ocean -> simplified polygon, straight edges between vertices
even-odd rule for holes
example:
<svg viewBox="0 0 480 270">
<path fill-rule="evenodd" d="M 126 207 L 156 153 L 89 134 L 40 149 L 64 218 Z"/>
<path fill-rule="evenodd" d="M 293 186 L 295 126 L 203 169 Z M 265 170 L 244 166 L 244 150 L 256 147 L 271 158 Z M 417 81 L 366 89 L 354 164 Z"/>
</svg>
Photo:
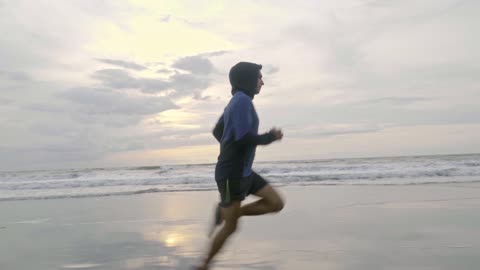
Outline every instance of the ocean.
<svg viewBox="0 0 480 270">
<path fill-rule="evenodd" d="M 215 164 L 188 164 L 186 165 L 170 165 L 139 167 L 105 168 L 51 170 L 23 171 L 8 171 L 0 172 L 0 201 L 90 197 L 120 195 L 132 195 L 144 193 L 215 190 L 214 171 Z M 253 169 L 276 186 L 342 185 L 403 185 L 480 182 L 480 154 L 460 155 L 387 157 L 336 159 L 281 161 L 269 162 L 256 162 Z"/>
</svg>

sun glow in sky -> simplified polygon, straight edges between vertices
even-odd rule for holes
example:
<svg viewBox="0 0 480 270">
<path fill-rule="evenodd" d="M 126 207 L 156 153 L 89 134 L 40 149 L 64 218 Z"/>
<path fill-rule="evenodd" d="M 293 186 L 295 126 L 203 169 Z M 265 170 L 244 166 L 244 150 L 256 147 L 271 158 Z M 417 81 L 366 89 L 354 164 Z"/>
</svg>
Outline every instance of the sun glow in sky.
<svg viewBox="0 0 480 270">
<path fill-rule="evenodd" d="M 238 61 L 262 63 L 265 85 L 254 101 L 260 120 L 260 132 L 275 126 L 284 128 L 284 141 L 257 150 L 257 159 L 262 160 L 471 153 L 480 151 L 480 83 L 478 76 L 480 69 L 479 38 L 475 31 L 480 22 L 478 14 L 480 2 L 471 0 L 382 1 L 356 0 L 328 1 L 210 1 L 179 0 L 175 1 L 19 1 L 0 1 L 0 29 L 4 34 L 0 39 L 0 161 L 0 170 L 116 166 L 136 166 L 181 163 L 214 163 L 218 155 L 218 145 L 210 132 L 230 97 L 228 70 Z"/>
<path fill-rule="evenodd" d="M 229 50 L 235 49 L 234 44 L 223 39 L 217 35 L 200 28 L 193 28 L 185 22 L 170 19 L 164 22 L 160 19 L 156 17 L 142 16 L 132 18 L 126 22 L 124 26 L 111 23 L 106 23 L 94 31 L 94 42 L 89 46 L 89 50 L 94 54 L 103 54 L 107 53 L 113 56 L 123 56 L 136 61 L 145 63 L 157 58 L 161 61 L 173 61 L 180 55 L 195 55 L 210 51 Z"/>
</svg>

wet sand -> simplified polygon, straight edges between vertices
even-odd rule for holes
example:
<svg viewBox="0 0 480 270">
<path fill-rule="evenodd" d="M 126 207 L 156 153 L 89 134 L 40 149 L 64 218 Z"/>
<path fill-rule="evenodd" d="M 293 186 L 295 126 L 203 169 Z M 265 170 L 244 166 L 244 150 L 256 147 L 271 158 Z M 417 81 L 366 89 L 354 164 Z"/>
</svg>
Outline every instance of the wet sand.
<svg viewBox="0 0 480 270">
<path fill-rule="evenodd" d="M 326 186 L 278 187 L 287 200 L 286 208 L 277 215 L 242 218 L 239 229 L 216 260 L 212 269 L 302 269 L 436 269 L 477 269 L 480 264 L 480 183 L 393 186 Z M 189 269 L 203 253 L 208 243 L 207 233 L 218 193 L 211 191 L 197 191 L 90 198 L 0 202 L 0 269 L 157 269 Z"/>
</svg>

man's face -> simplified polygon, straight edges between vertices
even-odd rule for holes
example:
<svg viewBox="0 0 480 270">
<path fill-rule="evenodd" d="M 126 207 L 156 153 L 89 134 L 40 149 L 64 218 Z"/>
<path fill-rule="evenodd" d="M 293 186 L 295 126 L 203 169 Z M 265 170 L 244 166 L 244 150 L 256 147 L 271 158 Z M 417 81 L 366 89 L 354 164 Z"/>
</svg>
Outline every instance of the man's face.
<svg viewBox="0 0 480 270">
<path fill-rule="evenodd" d="M 258 77 L 256 90 L 257 94 L 259 93 L 262 86 L 264 85 L 262 74 L 263 73 L 259 72 L 259 76 Z"/>
</svg>

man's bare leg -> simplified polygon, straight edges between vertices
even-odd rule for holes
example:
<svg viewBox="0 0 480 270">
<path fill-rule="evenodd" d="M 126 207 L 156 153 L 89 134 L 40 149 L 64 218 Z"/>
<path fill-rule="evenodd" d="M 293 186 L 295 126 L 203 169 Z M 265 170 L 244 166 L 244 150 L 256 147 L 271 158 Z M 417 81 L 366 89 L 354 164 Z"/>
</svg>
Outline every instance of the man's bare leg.
<svg viewBox="0 0 480 270">
<path fill-rule="evenodd" d="M 220 250 L 230 235 L 231 235 L 237 230 L 238 219 L 240 216 L 241 203 L 238 201 L 234 201 L 232 205 L 227 208 L 222 208 L 222 214 L 225 222 L 222 228 L 216 233 L 207 256 L 205 260 L 201 266 L 196 269 L 200 270 L 206 270 L 211 261 L 214 257 Z"/>
<path fill-rule="evenodd" d="M 222 208 L 222 218 L 225 222 L 222 228 L 216 233 L 211 245 L 211 247 L 207 257 L 201 267 L 197 268 L 199 270 L 206 270 L 213 257 L 219 252 L 230 235 L 234 233 L 237 227 L 238 219 L 242 216 L 247 216 L 262 215 L 268 213 L 272 213 L 281 211 L 285 205 L 284 201 L 275 189 L 269 184 L 267 185 L 254 194 L 262 199 L 260 199 L 255 202 L 241 206 L 241 202 L 234 202 L 229 208 Z"/>
<path fill-rule="evenodd" d="M 244 205 L 240 208 L 240 212 L 239 216 L 252 216 L 278 212 L 282 210 L 285 204 L 284 200 L 282 198 L 274 188 L 269 184 L 268 184 L 253 195 L 260 197 L 260 199 L 252 203 Z M 208 234 L 209 238 L 213 233 L 217 225 L 214 222 Z M 218 226 L 224 219 L 223 212 L 219 218 Z"/>
<path fill-rule="evenodd" d="M 254 202 L 245 205 L 240 208 L 240 216 L 247 216 L 262 215 L 267 213 L 271 213 L 278 212 L 282 210 L 285 204 L 284 200 L 281 197 L 277 191 L 269 184 L 268 184 L 253 195 L 255 195 L 262 198 Z"/>
</svg>

